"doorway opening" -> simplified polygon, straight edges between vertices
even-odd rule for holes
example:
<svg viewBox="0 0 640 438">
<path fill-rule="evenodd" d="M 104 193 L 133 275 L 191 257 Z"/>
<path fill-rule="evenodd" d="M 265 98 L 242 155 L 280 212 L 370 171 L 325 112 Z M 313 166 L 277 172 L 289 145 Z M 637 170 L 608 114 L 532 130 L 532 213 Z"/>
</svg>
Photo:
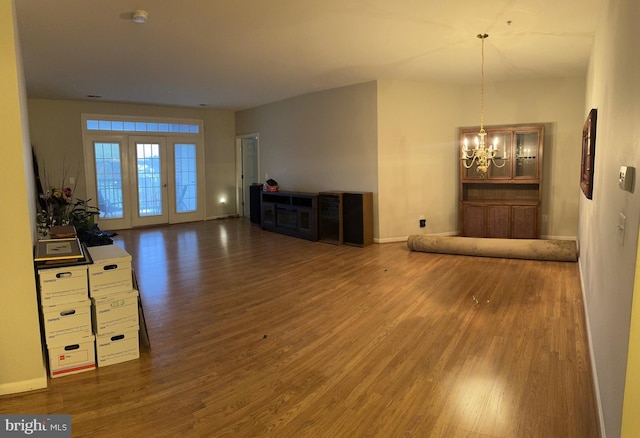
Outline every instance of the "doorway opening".
<svg viewBox="0 0 640 438">
<path fill-rule="evenodd" d="M 237 215 L 245 217 L 250 217 L 251 211 L 250 194 L 251 186 L 260 182 L 259 155 L 259 138 L 258 134 L 250 134 L 236 137 L 236 195 Z"/>
</svg>

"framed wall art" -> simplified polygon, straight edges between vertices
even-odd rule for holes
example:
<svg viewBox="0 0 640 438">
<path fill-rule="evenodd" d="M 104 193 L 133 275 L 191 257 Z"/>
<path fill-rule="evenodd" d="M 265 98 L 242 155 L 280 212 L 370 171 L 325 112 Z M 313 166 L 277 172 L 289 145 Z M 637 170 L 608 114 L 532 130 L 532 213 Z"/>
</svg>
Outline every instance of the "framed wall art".
<svg viewBox="0 0 640 438">
<path fill-rule="evenodd" d="M 595 156 L 597 109 L 594 108 L 590 111 L 583 127 L 582 138 L 581 178 L 580 181 L 580 186 L 587 199 L 592 199 Z"/>
</svg>

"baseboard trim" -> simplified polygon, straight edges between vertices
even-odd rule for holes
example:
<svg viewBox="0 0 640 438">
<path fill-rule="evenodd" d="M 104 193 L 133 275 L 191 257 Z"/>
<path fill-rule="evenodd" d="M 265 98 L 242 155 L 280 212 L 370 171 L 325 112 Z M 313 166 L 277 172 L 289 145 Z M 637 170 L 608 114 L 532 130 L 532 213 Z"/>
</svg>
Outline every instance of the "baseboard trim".
<svg viewBox="0 0 640 438">
<path fill-rule="evenodd" d="M 5 395 L 18 393 L 36 390 L 46 388 L 48 384 L 48 380 L 46 374 L 46 369 L 44 372 L 44 376 L 38 378 L 22 381 L 3 384 L 0 384 L 0 395 Z"/>
<path fill-rule="evenodd" d="M 389 243 L 402 242 L 406 242 L 408 235 L 404 237 L 382 238 L 383 239 L 378 238 L 374 238 L 374 243 Z"/>
<path fill-rule="evenodd" d="M 406 242 L 409 236 L 405 236 L 403 237 L 399 237 L 381 238 L 383 239 L 378 238 L 374 238 L 374 243 L 387 243 L 402 242 Z M 422 234 L 433 236 L 456 236 L 460 233 L 453 231 L 455 232 L 433 233 L 424 233 Z"/>
<path fill-rule="evenodd" d="M 541 239 L 550 240 L 575 240 L 578 238 L 575 236 L 556 236 L 548 235 L 544 235 L 540 237 Z"/>
<path fill-rule="evenodd" d="M 599 383 L 595 361 L 591 331 L 591 327 L 585 294 L 585 286 L 582 266 L 579 259 L 578 264 L 583 303 L 583 309 L 585 316 L 586 331 L 589 349 L 589 354 L 591 365 L 593 383 L 593 389 L 595 394 L 598 414 L 598 421 L 600 432 L 600 438 L 606 438 L 606 431 L 604 423 L 604 416 L 601 397 L 599 389 Z"/>
<path fill-rule="evenodd" d="M 242 217 L 237 214 L 228 214 L 226 215 L 210 216 L 205 218 L 204 221 L 214 220 L 227 219 L 238 218 Z"/>
</svg>

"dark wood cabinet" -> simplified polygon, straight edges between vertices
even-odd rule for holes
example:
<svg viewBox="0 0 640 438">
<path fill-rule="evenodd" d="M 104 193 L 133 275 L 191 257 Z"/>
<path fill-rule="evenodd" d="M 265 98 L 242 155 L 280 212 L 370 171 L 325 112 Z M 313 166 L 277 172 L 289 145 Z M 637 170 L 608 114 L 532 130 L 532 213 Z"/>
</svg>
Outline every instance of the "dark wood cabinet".
<svg viewBox="0 0 640 438">
<path fill-rule="evenodd" d="M 539 225 L 538 227 L 540 213 L 539 210 L 539 206 L 530 206 L 523 205 L 519 206 L 512 206 L 512 221 L 511 238 L 530 239 L 539 238 Z"/>
<path fill-rule="evenodd" d="M 511 207 L 507 205 L 486 205 L 486 212 L 487 219 L 486 224 L 486 237 L 495 238 L 510 238 Z"/>
<path fill-rule="evenodd" d="M 343 224 L 343 192 L 321 192 L 318 197 L 319 225 L 319 240 L 323 242 L 341 245 L 344 241 Z"/>
<path fill-rule="evenodd" d="M 363 246 L 373 243 L 373 197 L 371 192 L 334 192 L 319 192 L 319 240 L 330 243 Z"/>
<path fill-rule="evenodd" d="M 250 187 L 250 222 L 259 225 L 261 222 L 261 195 L 263 188 L 263 184 L 252 184 Z"/>
<path fill-rule="evenodd" d="M 345 192 L 343 195 L 343 213 L 344 243 L 348 245 L 365 246 L 373 243 L 373 198 L 371 192 Z"/>
<path fill-rule="evenodd" d="M 527 205 L 499 204 L 483 202 L 479 203 L 469 202 L 462 202 L 463 227 L 462 234 L 467 237 L 509 238 L 528 239 L 534 239 L 539 237 L 538 219 L 539 215 L 539 207 L 534 205 Z"/>
<path fill-rule="evenodd" d="M 463 228 L 462 231 L 464 236 L 469 237 L 485 237 L 486 231 L 486 205 L 478 205 L 470 203 L 463 203 L 462 206 L 463 211 L 462 215 L 465 219 L 462 224 Z"/>
<path fill-rule="evenodd" d="M 318 239 L 318 227 L 317 220 L 318 214 L 317 207 L 318 195 L 314 193 L 290 192 L 279 191 L 277 192 L 262 192 L 261 205 L 262 205 L 261 224 L 263 229 L 314 241 Z"/>
<path fill-rule="evenodd" d="M 485 127 L 487 134 L 487 144 L 494 145 L 496 156 L 485 175 L 477 171 L 477 165 L 465 157 L 463 150 L 465 144 L 473 144 L 480 127 L 460 128 L 460 229 L 463 236 L 474 237 L 507 238 L 540 238 L 540 208 L 542 196 L 542 174 L 544 125 L 510 125 Z"/>
<path fill-rule="evenodd" d="M 263 229 L 315 241 L 320 240 L 330 243 L 363 246 L 373 243 L 373 221 L 372 192 L 333 192 L 311 193 L 277 191 L 279 192 L 261 192 L 261 225 Z"/>
</svg>

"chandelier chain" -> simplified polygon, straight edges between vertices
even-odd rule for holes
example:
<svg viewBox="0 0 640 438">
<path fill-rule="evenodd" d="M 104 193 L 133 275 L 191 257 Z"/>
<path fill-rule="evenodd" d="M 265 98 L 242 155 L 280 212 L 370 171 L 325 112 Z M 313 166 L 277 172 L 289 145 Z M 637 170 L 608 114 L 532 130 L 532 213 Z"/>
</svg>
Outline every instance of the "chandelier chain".
<svg viewBox="0 0 640 438">
<path fill-rule="evenodd" d="M 484 62 L 485 58 L 484 51 L 484 41 L 489 35 L 485 33 L 477 34 L 477 38 L 481 39 L 482 46 L 481 81 L 480 130 L 476 139 L 476 145 L 472 150 L 468 149 L 467 139 L 464 138 L 461 152 L 462 164 L 467 170 L 476 165 L 476 171 L 482 178 L 486 177 L 490 165 L 501 168 L 506 165 L 506 146 L 504 146 L 504 154 L 499 154 L 498 137 L 494 138 L 487 148 L 486 143 L 487 132 L 484 129 Z M 501 160 L 501 164 L 495 161 L 497 159 Z"/>
<path fill-rule="evenodd" d="M 485 33 L 483 34 L 477 34 L 477 38 L 481 39 L 481 108 L 480 123 L 480 127 L 481 131 L 483 130 L 484 120 L 484 63 L 485 59 L 484 52 L 484 41 L 489 35 Z"/>
</svg>

